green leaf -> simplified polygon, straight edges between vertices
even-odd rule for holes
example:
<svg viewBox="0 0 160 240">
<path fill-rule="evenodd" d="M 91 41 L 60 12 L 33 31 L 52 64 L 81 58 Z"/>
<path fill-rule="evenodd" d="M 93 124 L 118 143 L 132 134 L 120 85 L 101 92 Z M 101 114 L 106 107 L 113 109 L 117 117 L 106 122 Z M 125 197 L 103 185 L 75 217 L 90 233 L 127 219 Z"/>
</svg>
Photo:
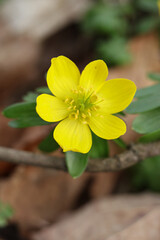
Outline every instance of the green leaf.
<svg viewBox="0 0 160 240">
<path fill-rule="evenodd" d="M 125 116 L 126 116 L 125 112 L 121 111 L 122 112 L 116 113 L 116 115 Z"/>
<path fill-rule="evenodd" d="M 100 138 L 92 132 L 92 147 L 89 153 L 89 157 L 94 158 L 100 158 L 107 157 L 109 154 L 109 148 L 107 140 Z"/>
<path fill-rule="evenodd" d="M 160 84 L 156 84 L 156 85 L 151 86 L 139 89 L 137 91 L 135 95 L 136 98 L 147 97 L 145 96 L 151 95 L 155 95 L 159 93 L 160 91 Z"/>
<path fill-rule="evenodd" d="M 23 98 L 24 101 L 29 102 L 36 102 L 36 98 L 38 97 L 38 94 L 33 92 L 30 92 L 26 94 Z"/>
<path fill-rule="evenodd" d="M 10 205 L 2 203 L 1 201 L 0 203 L 0 227 L 2 227 L 6 226 L 9 219 L 10 218 L 11 218 L 13 214 L 13 210 Z"/>
<path fill-rule="evenodd" d="M 87 166 L 88 160 L 88 154 L 84 154 L 76 152 L 69 151 L 67 152 L 66 153 L 66 163 L 68 170 L 70 174 L 73 178 L 76 178 L 82 175 L 82 174 L 85 170 Z"/>
<path fill-rule="evenodd" d="M 126 32 L 127 26 L 127 22 L 123 16 L 122 10 L 111 5 L 98 3 L 99 4 L 96 4 L 89 10 L 84 19 L 82 23 L 82 27 L 85 32 L 93 34 L 100 34 L 104 35 L 109 34 L 113 35 L 116 34 L 123 34 Z"/>
<path fill-rule="evenodd" d="M 144 18 L 137 24 L 136 31 L 138 34 L 142 34 L 152 31 L 158 27 L 159 23 L 160 23 L 158 18 L 156 17 L 158 16 L 149 16 L 151 17 Z"/>
<path fill-rule="evenodd" d="M 21 118 L 14 120 L 13 120 L 8 123 L 10 127 L 17 128 L 23 128 L 35 126 L 48 125 L 52 123 L 48 122 L 47 122 L 43 120 L 38 116 L 36 117 L 31 117 Z"/>
<path fill-rule="evenodd" d="M 53 137 L 53 129 L 46 138 L 40 143 L 38 147 L 41 151 L 46 152 L 52 152 L 58 149 L 59 147 L 58 143 L 57 143 Z"/>
<path fill-rule="evenodd" d="M 107 41 L 108 40 L 104 41 L 104 40 L 99 42 L 96 49 L 97 50 L 97 54 L 105 61 L 109 64 L 112 65 L 117 65 L 115 64 L 122 65 L 127 64 L 131 62 L 132 58 L 132 57 L 127 47 L 126 39 L 125 39 L 121 37 L 114 37 Z"/>
<path fill-rule="evenodd" d="M 132 168 L 131 180 L 132 184 L 136 190 L 145 190 L 143 189 L 151 190 L 156 192 L 160 192 L 160 180 L 159 182 L 160 176 L 160 170 L 159 172 L 160 166 L 160 156 L 156 156 L 156 157 L 149 158 L 139 163 Z"/>
<path fill-rule="evenodd" d="M 126 112 L 130 114 L 143 113 L 157 108 L 160 107 L 160 94 L 158 93 L 154 94 L 156 95 L 148 95 L 133 102 L 128 106 L 130 107 L 127 107 Z"/>
<path fill-rule="evenodd" d="M 160 140 L 160 128 L 159 130 L 151 133 L 149 133 L 141 137 L 140 137 L 139 141 L 143 143 L 146 143 L 155 141 Z"/>
<path fill-rule="evenodd" d="M 0 227 L 5 227 L 7 224 L 7 220 L 4 218 L 0 216 Z"/>
<path fill-rule="evenodd" d="M 3 112 L 4 116 L 6 116 L 8 118 L 20 118 L 24 117 L 22 118 L 31 117 L 36 117 L 39 115 L 36 112 L 36 103 L 30 102 L 32 103 L 28 102 L 23 102 L 25 103 L 17 103 L 7 107 L 8 108 L 5 108 Z"/>
<path fill-rule="evenodd" d="M 126 143 L 120 138 L 112 140 L 120 147 L 124 149 L 128 148 L 127 147 Z"/>
<path fill-rule="evenodd" d="M 43 93 L 48 94 L 49 94 L 53 95 L 49 88 L 47 87 L 40 87 L 36 89 L 37 92 L 43 94 Z"/>
<path fill-rule="evenodd" d="M 154 132 L 159 130 L 160 128 L 160 108 L 157 108 L 157 109 L 141 114 L 137 117 L 136 118 L 133 122 L 132 126 L 133 130 L 134 130 L 139 133 L 144 134 Z"/>
<path fill-rule="evenodd" d="M 158 81 L 160 81 L 160 73 L 149 73 L 148 76 L 151 80 Z"/>
<path fill-rule="evenodd" d="M 157 0 L 135 0 L 137 7 L 141 10 L 149 12 L 157 13 L 158 16 L 158 11 Z"/>
<path fill-rule="evenodd" d="M 10 126 L 14 128 L 23 128 L 35 126 L 48 125 L 52 123 L 48 122 L 47 122 L 41 119 L 37 113 L 36 110 L 36 103 L 32 102 L 23 102 L 25 103 L 20 103 L 14 104 L 6 108 L 3 112 L 4 116 L 15 119 L 15 120 L 9 122 L 9 126 Z"/>
<path fill-rule="evenodd" d="M 116 9 L 118 7 L 120 14 L 121 15 L 125 16 L 126 18 L 126 16 L 129 17 L 133 16 L 134 13 L 135 15 L 135 9 L 132 3 L 131 5 L 130 2 L 126 2 L 122 4 L 120 3 L 115 6 Z"/>
</svg>

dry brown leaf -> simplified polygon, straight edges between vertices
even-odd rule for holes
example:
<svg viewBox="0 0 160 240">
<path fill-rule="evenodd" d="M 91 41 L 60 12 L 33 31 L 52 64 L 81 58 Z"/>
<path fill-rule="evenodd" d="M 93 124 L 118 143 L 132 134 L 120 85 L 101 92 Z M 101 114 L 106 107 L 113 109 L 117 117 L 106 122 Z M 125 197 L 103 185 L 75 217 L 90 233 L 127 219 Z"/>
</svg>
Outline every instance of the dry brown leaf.
<svg viewBox="0 0 160 240">
<path fill-rule="evenodd" d="M 127 239 L 134 240 L 138 239 L 145 240 L 159 240 L 160 232 L 160 196 L 158 195 L 147 194 L 141 195 L 129 195 L 117 196 L 109 197 L 105 199 L 91 203 L 65 219 L 56 224 L 49 227 L 41 231 L 33 236 L 32 240 L 59 240 L 63 239 L 68 240 L 85 240 L 83 239 L 92 240 L 129 240 Z"/>
</svg>

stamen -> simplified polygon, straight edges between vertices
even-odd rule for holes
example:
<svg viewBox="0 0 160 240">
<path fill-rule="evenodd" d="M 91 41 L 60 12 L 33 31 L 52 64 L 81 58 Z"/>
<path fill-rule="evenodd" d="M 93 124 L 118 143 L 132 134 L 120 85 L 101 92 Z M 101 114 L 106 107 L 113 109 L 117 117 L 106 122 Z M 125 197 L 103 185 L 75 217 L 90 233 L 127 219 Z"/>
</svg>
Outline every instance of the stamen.
<svg viewBox="0 0 160 240">
<path fill-rule="evenodd" d="M 74 93 L 78 94 L 78 90 L 74 90 Z"/>
<path fill-rule="evenodd" d="M 73 113 L 72 113 L 68 116 L 72 119 L 78 119 L 78 118 L 77 114 Z"/>
<path fill-rule="evenodd" d="M 98 111 L 96 110 L 100 109 L 100 107 L 96 105 L 92 107 L 92 110 Z"/>
<path fill-rule="evenodd" d="M 72 108 L 72 106 L 70 106 L 66 109 L 71 110 Z"/>
<path fill-rule="evenodd" d="M 78 119 L 78 115 L 76 113 L 75 115 L 75 119 Z"/>
<path fill-rule="evenodd" d="M 73 98 L 70 103 L 72 105 L 75 101 Z"/>
<path fill-rule="evenodd" d="M 105 117 L 101 114 L 97 113 L 96 116 L 98 117 L 103 118 Z"/>
<path fill-rule="evenodd" d="M 80 86 L 76 89 L 74 89 L 72 90 L 73 94 L 73 98 L 67 98 L 65 99 L 65 103 L 67 103 L 68 107 L 69 114 L 69 118 L 74 119 L 78 119 L 84 124 L 88 124 L 89 121 L 92 116 L 92 112 L 94 111 L 99 115 L 97 116 L 103 117 L 97 112 L 96 112 L 100 107 L 101 106 L 97 106 L 97 103 L 104 100 L 98 98 L 100 97 L 96 95 L 98 94 L 92 89 L 85 90 L 83 87 Z"/>
<path fill-rule="evenodd" d="M 87 110 L 89 117 L 91 117 L 91 112 L 89 108 L 88 111 Z"/>
<path fill-rule="evenodd" d="M 84 120 L 81 122 L 84 124 L 88 124 L 88 122 Z"/>
<path fill-rule="evenodd" d="M 87 117 L 83 112 L 82 114 L 82 118 L 86 118 Z"/>
<path fill-rule="evenodd" d="M 65 103 L 68 103 L 69 102 L 69 98 L 66 98 L 65 101 Z"/>
<path fill-rule="evenodd" d="M 93 103 L 99 98 L 95 95 L 93 95 L 90 97 L 90 101 Z"/>
</svg>

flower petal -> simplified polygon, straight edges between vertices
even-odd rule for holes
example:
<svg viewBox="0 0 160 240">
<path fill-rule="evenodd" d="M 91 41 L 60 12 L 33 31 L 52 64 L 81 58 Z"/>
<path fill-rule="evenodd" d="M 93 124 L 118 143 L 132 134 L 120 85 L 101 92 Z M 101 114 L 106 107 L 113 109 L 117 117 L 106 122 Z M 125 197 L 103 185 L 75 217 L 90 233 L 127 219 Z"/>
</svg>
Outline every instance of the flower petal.
<svg viewBox="0 0 160 240">
<path fill-rule="evenodd" d="M 64 56 L 60 56 L 56 58 L 53 58 L 51 61 L 51 65 L 47 73 L 47 83 L 49 88 L 54 95 L 62 99 L 66 98 L 64 97 L 69 97 L 72 92 L 71 90 L 76 88 L 79 82 L 80 77 L 80 73 L 78 68 L 77 67 L 71 60 Z"/>
<path fill-rule="evenodd" d="M 67 118 L 59 123 L 56 127 L 54 131 L 54 137 L 55 139 L 62 148 L 64 152 L 69 151 L 71 151 L 85 153 L 89 152 L 90 149 L 92 144 L 92 139 L 91 132 L 88 126 L 89 125 L 84 124 L 77 120 Z"/>
<path fill-rule="evenodd" d="M 68 112 L 66 104 L 61 100 L 56 97 L 46 94 L 42 94 L 37 97 L 37 103 L 36 110 L 39 116 L 44 120 L 48 122 L 54 122 L 59 121 L 67 117 L 68 116 Z"/>
<path fill-rule="evenodd" d="M 105 100 L 99 104 L 100 106 L 105 112 L 113 114 L 113 113 L 117 113 L 125 109 L 131 102 L 134 96 L 136 91 L 136 87 L 135 83 L 130 80 L 126 79 L 113 79 L 105 82 L 105 83 L 99 91 L 99 95 Z"/>
<path fill-rule="evenodd" d="M 102 116 L 95 115 L 97 114 L 95 112 L 90 119 L 89 125 L 92 131 L 98 136 L 105 139 L 115 139 L 125 134 L 126 130 L 126 125 L 123 120 L 115 116 L 107 114 L 103 114 Z"/>
<path fill-rule="evenodd" d="M 91 89 L 91 87 L 94 91 L 98 91 L 98 90 L 104 83 L 108 75 L 108 70 L 107 66 L 104 61 L 100 60 L 95 60 L 97 61 L 93 61 L 86 66 L 82 73 L 80 80 L 80 86 L 87 90 Z"/>
</svg>

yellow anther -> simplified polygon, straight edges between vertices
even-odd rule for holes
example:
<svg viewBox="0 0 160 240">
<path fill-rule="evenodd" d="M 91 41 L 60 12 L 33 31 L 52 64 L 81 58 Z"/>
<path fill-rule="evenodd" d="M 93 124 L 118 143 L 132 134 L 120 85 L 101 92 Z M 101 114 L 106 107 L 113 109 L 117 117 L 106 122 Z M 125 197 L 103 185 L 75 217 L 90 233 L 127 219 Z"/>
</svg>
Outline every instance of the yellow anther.
<svg viewBox="0 0 160 240">
<path fill-rule="evenodd" d="M 82 114 L 82 118 L 86 118 L 87 117 L 83 112 Z"/>
<path fill-rule="evenodd" d="M 65 103 L 68 103 L 69 102 L 69 98 L 66 98 L 65 101 Z"/>
<path fill-rule="evenodd" d="M 72 108 L 72 106 L 70 106 L 66 109 L 71 110 Z"/>
<path fill-rule="evenodd" d="M 100 109 L 100 107 L 96 105 L 97 106 L 93 106 L 92 109 L 93 110 L 98 111 L 96 110 Z"/>
<path fill-rule="evenodd" d="M 98 97 L 96 95 L 92 95 L 90 98 L 90 100 L 92 103 L 96 101 L 97 101 Z"/>
<path fill-rule="evenodd" d="M 96 116 L 101 118 L 105 117 L 104 116 L 98 113 L 97 112 Z"/>
<path fill-rule="evenodd" d="M 80 121 L 84 124 L 88 124 L 89 120 L 88 116 L 86 119 L 83 119 Z"/>
<path fill-rule="evenodd" d="M 80 86 L 78 92 L 80 93 L 84 93 L 84 88 Z"/>
<path fill-rule="evenodd" d="M 77 115 L 79 115 L 79 110 L 77 110 Z"/>
<path fill-rule="evenodd" d="M 75 115 L 75 119 L 78 119 L 78 115 L 76 113 Z"/>
<path fill-rule="evenodd" d="M 84 120 L 80 122 L 84 123 L 82 124 L 88 124 L 88 122 Z"/>
<path fill-rule="evenodd" d="M 89 117 L 91 117 L 91 113 L 90 109 L 88 109 L 88 113 Z"/>
<path fill-rule="evenodd" d="M 78 90 L 74 90 L 74 93 L 77 94 L 78 94 Z"/>
<path fill-rule="evenodd" d="M 73 110 L 76 110 L 77 106 L 76 108 L 76 104 L 73 108 Z"/>
<path fill-rule="evenodd" d="M 70 103 L 71 105 L 75 102 L 73 98 Z"/>
<path fill-rule="evenodd" d="M 68 116 L 72 119 L 77 119 L 78 118 L 77 114 L 73 113 L 72 113 Z"/>
</svg>

